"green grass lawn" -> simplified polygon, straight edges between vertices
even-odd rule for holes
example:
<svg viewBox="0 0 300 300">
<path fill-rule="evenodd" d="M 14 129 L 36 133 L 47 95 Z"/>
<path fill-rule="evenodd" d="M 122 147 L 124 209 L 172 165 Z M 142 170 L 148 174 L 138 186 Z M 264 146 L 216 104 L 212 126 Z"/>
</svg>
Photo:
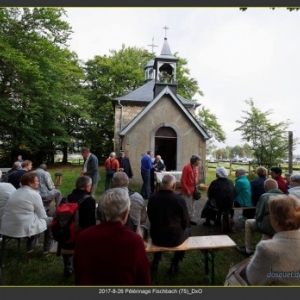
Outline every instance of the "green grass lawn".
<svg viewBox="0 0 300 300">
<path fill-rule="evenodd" d="M 63 277 L 63 265 L 62 258 L 53 254 L 45 258 L 42 253 L 42 247 L 37 248 L 34 252 L 27 254 L 25 251 L 25 241 L 22 242 L 22 250 L 18 261 L 16 240 L 12 240 L 6 246 L 4 266 L 2 267 L 2 271 L 4 279 L 4 284 L 10 286 L 63 286 L 74 285 L 74 281 L 73 277 L 67 278 Z M 201 251 L 196 250 L 186 252 L 184 260 L 180 264 L 179 274 L 172 278 L 167 277 L 167 273 L 173 252 L 164 252 L 154 284 L 160 286 L 188 286 L 199 285 L 203 286 L 208 284 L 204 275 L 204 257 Z M 230 266 L 239 262 L 244 259 L 244 256 L 234 249 L 226 249 L 222 250 L 217 250 L 215 254 L 215 285 L 223 285 Z M 57 164 L 54 168 L 49 169 L 54 181 L 54 173 L 59 172 L 63 172 L 62 181 L 62 185 L 58 187 L 64 196 L 71 192 L 74 188 L 75 182 L 79 175 L 82 166 Z M 218 227 L 206 228 L 202 225 L 192 226 L 192 235 L 204 235 L 223 234 Z M 238 244 L 244 244 L 244 232 L 242 224 L 235 234 L 229 234 L 232 239 Z M 100 170 L 102 180 L 99 182 L 95 198 L 97 201 L 104 190 L 105 175 L 103 166 Z M 207 177 L 209 179 L 208 183 L 215 178 L 215 174 L 212 168 Z M 207 195 L 204 193 L 202 199 L 198 203 L 199 207 L 204 204 Z M 258 242 L 260 236 L 258 233 L 256 237 L 256 242 Z M 130 187 L 138 192 L 139 187 Z M 153 254 L 149 253 L 150 260 Z"/>
</svg>

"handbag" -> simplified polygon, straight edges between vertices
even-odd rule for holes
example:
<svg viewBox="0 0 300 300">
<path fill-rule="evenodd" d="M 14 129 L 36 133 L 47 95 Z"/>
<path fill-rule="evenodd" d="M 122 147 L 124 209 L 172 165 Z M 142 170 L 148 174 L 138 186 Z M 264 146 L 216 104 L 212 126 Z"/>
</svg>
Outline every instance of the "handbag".
<svg viewBox="0 0 300 300">
<path fill-rule="evenodd" d="M 196 185 L 195 178 L 192 165 L 191 166 L 194 179 L 194 185 L 195 189 L 194 187 L 193 198 L 195 200 L 200 200 L 201 196 L 200 187 L 200 185 Z"/>
<path fill-rule="evenodd" d="M 245 259 L 239 263 L 230 268 L 225 280 L 224 286 L 247 286 L 250 284 L 247 282 L 245 270 L 248 264 L 251 258 L 252 257 L 247 257 L 249 258 Z"/>
</svg>

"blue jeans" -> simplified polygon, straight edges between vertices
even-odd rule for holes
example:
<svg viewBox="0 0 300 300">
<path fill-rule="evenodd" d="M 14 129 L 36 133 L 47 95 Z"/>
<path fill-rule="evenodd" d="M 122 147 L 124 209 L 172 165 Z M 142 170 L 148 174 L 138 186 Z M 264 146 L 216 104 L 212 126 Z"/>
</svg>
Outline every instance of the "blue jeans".
<svg viewBox="0 0 300 300">
<path fill-rule="evenodd" d="M 150 193 L 150 170 L 144 171 L 145 170 L 141 170 L 141 175 L 143 180 L 143 184 L 141 190 L 141 195 L 142 195 L 144 199 L 149 199 Z"/>
</svg>

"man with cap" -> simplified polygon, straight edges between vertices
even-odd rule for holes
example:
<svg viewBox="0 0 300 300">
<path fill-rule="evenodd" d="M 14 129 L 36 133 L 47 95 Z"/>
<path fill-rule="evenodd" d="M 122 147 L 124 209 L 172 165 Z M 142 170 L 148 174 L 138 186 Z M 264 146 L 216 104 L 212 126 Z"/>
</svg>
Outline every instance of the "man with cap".
<svg viewBox="0 0 300 300">
<path fill-rule="evenodd" d="M 125 156 L 125 152 L 124 150 L 120 150 L 120 155 L 118 159 L 119 163 L 120 166 L 119 171 L 125 172 L 127 174 L 128 178 L 132 178 L 133 176 L 133 175 L 129 158 Z"/>
<path fill-rule="evenodd" d="M 208 199 L 201 214 L 201 218 L 206 218 L 206 221 L 202 224 L 205 226 L 211 226 L 210 220 L 214 221 L 216 225 L 221 226 L 221 216 L 222 212 L 232 210 L 235 191 L 233 182 L 227 178 L 228 174 L 226 169 L 223 167 L 216 167 L 216 180 L 212 181 L 208 189 L 207 193 Z M 216 208 L 220 211 L 217 212 L 212 208 Z"/>
</svg>

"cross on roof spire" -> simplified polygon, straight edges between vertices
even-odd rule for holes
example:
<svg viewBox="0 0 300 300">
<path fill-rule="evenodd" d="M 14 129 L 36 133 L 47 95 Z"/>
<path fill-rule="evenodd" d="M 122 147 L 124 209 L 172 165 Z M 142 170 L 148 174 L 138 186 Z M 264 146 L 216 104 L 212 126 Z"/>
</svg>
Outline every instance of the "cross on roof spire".
<svg viewBox="0 0 300 300">
<path fill-rule="evenodd" d="M 167 36 L 167 31 L 169 28 L 165 25 L 166 26 L 162 28 L 165 30 L 165 39 L 167 37 L 166 34 Z"/>
<path fill-rule="evenodd" d="M 150 45 L 146 45 L 152 47 L 152 53 L 154 53 L 154 47 L 159 47 L 156 45 L 154 45 L 154 35 L 152 39 L 152 44 Z"/>
</svg>

